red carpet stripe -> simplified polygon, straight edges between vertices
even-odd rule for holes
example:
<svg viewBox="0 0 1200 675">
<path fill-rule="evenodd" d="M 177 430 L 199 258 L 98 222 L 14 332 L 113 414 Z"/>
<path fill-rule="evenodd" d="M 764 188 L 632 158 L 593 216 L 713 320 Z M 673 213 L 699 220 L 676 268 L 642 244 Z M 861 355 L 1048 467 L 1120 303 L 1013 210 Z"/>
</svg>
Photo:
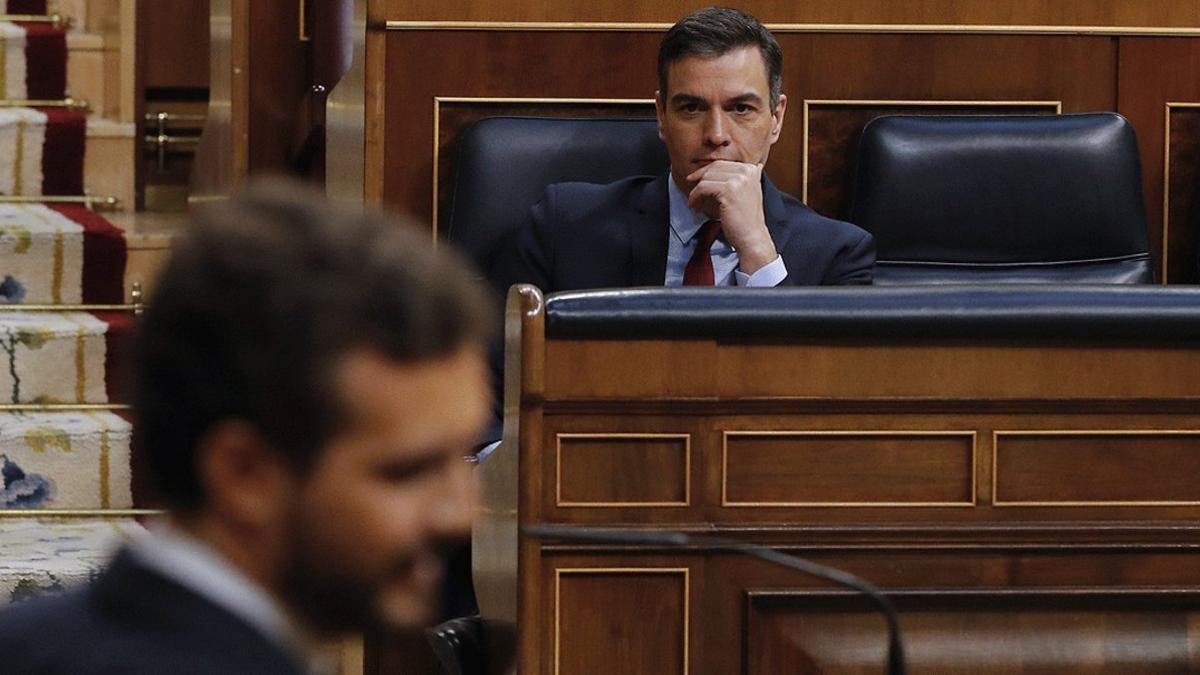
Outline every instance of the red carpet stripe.
<svg viewBox="0 0 1200 675">
<path fill-rule="evenodd" d="M 66 82 L 67 47 L 65 31 L 47 24 L 21 23 L 17 24 L 26 30 L 26 74 L 27 98 L 37 100 L 58 100 L 65 98 Z"/>
<path fill-rule="evenodd" d="M 73 111 L 55 108 L 39 108 L 48 116 L 42 160 L 43 177 L 42 194 L 59 196 L 68 195 L 83 195 L 84 154 L 86 145 L 86 119 L 84 115 Z"/>
<path fill-rule="evenodd" d="M 131 403 L 131 376 L 127 371 L 130 361 L 136 323 L 135 317 L 127 312 L 91 312 L 96 317 L 109 325 L 106 335 L 105 382 L 109 403 Z"/>
<path fill-rule="evenodd" d="M 124 275 L 127 257 L 127 248 L 123 232 L 99 214 L 77 205 L 58 205 L 50 204 L 51 208 L 84 227 L 82 286 L 82 301 L 86 304 L 119 304 L 124 302 Z"/>
</svg>

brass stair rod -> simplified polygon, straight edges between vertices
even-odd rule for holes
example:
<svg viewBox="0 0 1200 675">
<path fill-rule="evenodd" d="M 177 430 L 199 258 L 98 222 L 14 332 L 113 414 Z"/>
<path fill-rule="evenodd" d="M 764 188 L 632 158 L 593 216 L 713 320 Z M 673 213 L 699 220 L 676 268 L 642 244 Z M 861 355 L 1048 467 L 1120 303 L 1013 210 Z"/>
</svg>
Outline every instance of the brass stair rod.
<svg viewBox="0 0 1200 675">
<path fill-rule="evenodd" d="M 0 303 L 0 314 L 30 312 L 28 313 L 71 312 L 112 311 L 139 313 L 143 307 L 140 303 L 135 304 L 11 304 Z"/>
<path fill-rule="evenodd" d="M 178 113 L 163 112 L 153 113 L 146 113 L 143 119 L 147 122 L 161 122 L 165 123 L 178 122 L 202 122 L 206 120 L 206 115 L 200 114 Z"/>
<path fill-rule="evenodd" d="M 173 136 L 168 133 L 167 124 L 173 121 L 204 121 L 205 115 L 185 114 L 173 114 L 163 111 L 155 113 L 149 113 L 145 115 L 146 121 L 155 122 L 157 135 L 145 135 L 144 142 L 150 149 L 156 150 L 158 173 L 166 173 L 166 159 L 167 151 L 170 146 L 190 145 L 198 143 L 200 137 L 182 136 Z"/>
<path fill-rule="evenodd" d="M 0 14 L 0 21 L 9 22 L 32 23 L 47 23 L 52 25 L 57 28 L 68 28 L 71 22 L 70 18 L 60 14 L 56 13 L 47 15 L 9 14 Z"/>
<path fill-rule="evenodd" d="M 111 209 L 117 208 L 121 201 L 113 196 L 69 195 L 0 195 L 0 204 L 22 204 L 59 203 L 82 204 L 92 211 L 98 206 Z"/>
<path fill-rule="evenodd" d="M 81 110 L 85 110 L 89 108 L 89 102 L 69 97 L 59 100 L 17 99 L 0 99 L 0 107 L 52 107 L 67 108 Z"/>
</svg>

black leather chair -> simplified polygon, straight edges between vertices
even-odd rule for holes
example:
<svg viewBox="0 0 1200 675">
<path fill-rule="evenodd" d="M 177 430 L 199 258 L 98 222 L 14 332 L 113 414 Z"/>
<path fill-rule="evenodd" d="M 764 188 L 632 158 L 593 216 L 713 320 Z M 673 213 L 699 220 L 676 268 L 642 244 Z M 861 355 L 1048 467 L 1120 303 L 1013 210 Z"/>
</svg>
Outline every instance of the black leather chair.
<svg viewBox="0 0 1200 675">
<path fill-rule="evenodd" d="M 453 619 L 426 630 L 426 636 L 441 665 L 441 669 L 444 675 L 485 675 L 487 671 L 483 636 L 484 624 L 479 615 Z"/>
<path fill-rule="evenodd" d="M 670 167 L 664 144 L 658 139 L 655 119 L 633 119 L 495 117 L 478 120 L 462 133 L 457 149 L 452 200 L 445 227 L 445 237 L 463 250 L 482 269 L 486 270 L 499 249 L 528 216 L 530 207 L 542 198 L 545 186 L 555 182 L 572 181 L 607 183 L 627 176 L 664 173 Z"/>
<path fill-rule="evenodd" d="M 580 118 L 492 117 L 479 120 L 463 131 L 457 144 L 451 200 L 443 235 L 473 260 L 480 270 L 488 270 L 495 256 L 528 218 L 530 207 L 542 198 L 545 187 L 554 182 L 573 181 L 604 183 L 635 175 L 653 175 L 666 172 L 670 163 L 664 146 L 657 136 L 657 124 L 653 118 Z M 478 616 L 453 619 L 427 631 L 427 636 L 447 675 L 470 675 L 484 672 L 486 653 L 482 636 L 484 624 Z M 487 435 L 489 439 L 499 437 L 498 429 Z"/>
<path fill-rule="evenodd" d="M 1142 192 L 1139 157 L 1134 131 L 1128 121 L 1113 112 L 1051 116 L 887 116 L 874 119 L 865 127 L 859 147 L 855 190 L 850 220 L 876 236 L 878 260 L 875 277 L 876 284 L 1005 282 L 1110 283 L 1149 283 L 1154 281 Z"/>
</svg>

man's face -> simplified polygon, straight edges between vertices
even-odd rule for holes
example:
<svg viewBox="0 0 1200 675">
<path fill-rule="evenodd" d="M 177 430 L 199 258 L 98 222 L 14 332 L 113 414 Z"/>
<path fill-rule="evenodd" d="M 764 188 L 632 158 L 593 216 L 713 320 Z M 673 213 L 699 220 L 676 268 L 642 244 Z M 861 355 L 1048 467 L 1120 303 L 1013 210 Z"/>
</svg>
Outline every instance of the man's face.
<svg viewBox="0 0 1200 675">
<path fill-rule="evenodd" d="M 685 180 L 686 176 L 715 160 L 729 160 L 754 164 L 766 163 L 771 145 L 780 137 L 787 97 L 782 96 L 776 110 L 771 109 L 766 69 L 760 50 L 752 45 L 712 58 L 686 55 L 668 65 L 668 91 L 656 93 L 659 135 L 666 145 L 674 178 L 686 194 L 695 186 Z"/>
<path fill-rule="evenodd" d="M 349 419 L 345 429 L 324 448 L 315 466 L 299 480 L 287 533 L 290 549 L 282 582 L 287 603 L 315 628 L 328 632 L 375 627 L 401 628 L 428 625 L 438 607 L 444 553 L 448 545 L 462 542 L 469 534 L 477 496 L 472 468 L 464 459 L 488 418 L 490 408 L 484 357 L 479 349 L 467 348 L 443 360 L 401 364 L 372 352 L 353 352 L 341 362 L 337 383 Z"/>
</svg>

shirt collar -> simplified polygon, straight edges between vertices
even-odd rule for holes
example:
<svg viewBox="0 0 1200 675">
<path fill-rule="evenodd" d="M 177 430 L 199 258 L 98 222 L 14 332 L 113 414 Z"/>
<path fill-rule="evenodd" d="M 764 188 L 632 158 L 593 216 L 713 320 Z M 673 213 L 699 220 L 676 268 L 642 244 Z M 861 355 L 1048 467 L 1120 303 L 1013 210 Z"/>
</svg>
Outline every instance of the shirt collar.
<svg viewBox="0 0 1200 675">
<path fill-rule="evenodd" d="M 687 198 L 677 184 L 672 174 L 667 175 L 669 199 L 669 219 L 671 230 L 680 243 L 686 243 L 692 240 L 703 225 L 709 218 L 702 212 L 691 209 Z"/>
<path fill-rule="evenodd" d="M 156 522 L 152 528 L 152 534 L 135 539 L 130 548 L 134 556 L 145 566 L 216 604 L 256 629 L 266 637 L 302 659 L 311 673 L 330 672 L 328 657 L 316 642 L 263 588 L 249 578 L 211 547 L 165 522 Z"/>
</svg>

